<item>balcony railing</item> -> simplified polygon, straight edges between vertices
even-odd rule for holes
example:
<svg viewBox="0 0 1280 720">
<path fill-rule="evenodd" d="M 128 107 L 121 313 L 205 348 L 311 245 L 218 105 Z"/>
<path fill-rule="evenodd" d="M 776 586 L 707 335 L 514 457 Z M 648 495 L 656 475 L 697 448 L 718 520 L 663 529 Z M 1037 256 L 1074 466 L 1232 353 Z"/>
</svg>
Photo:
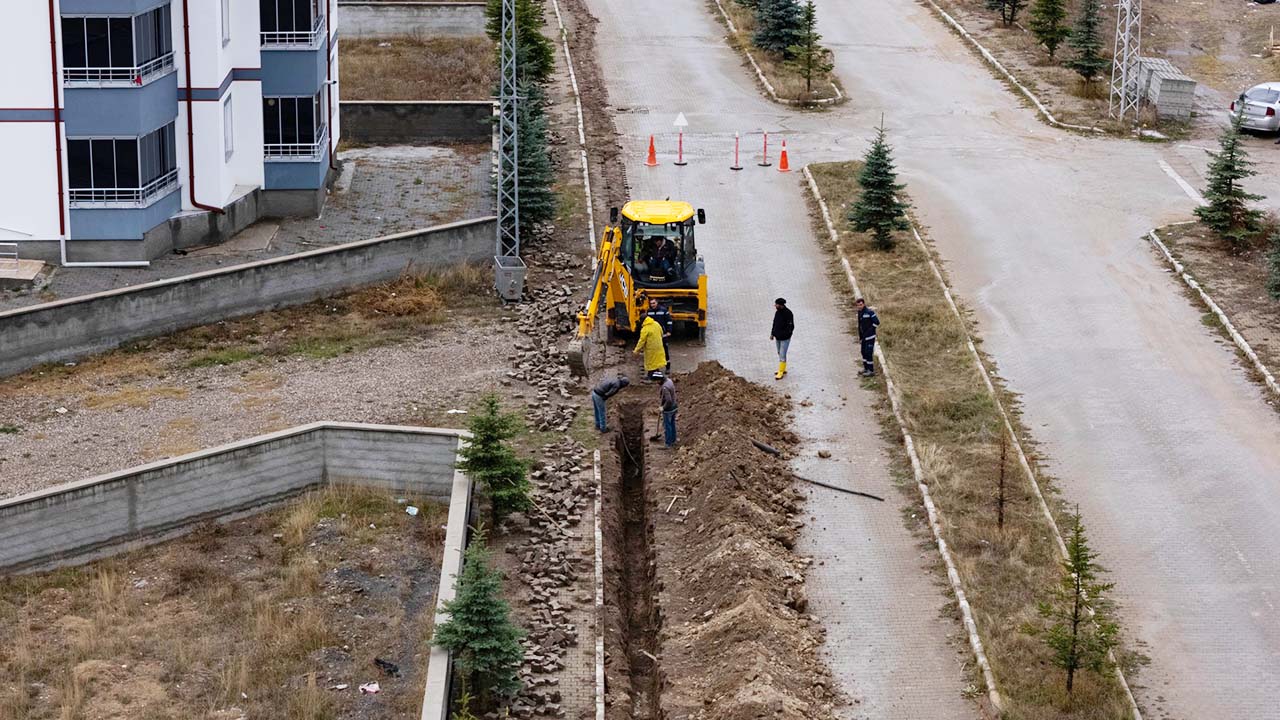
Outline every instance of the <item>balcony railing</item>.
<svg viewBox="0 0 1280 720">
<path fill-rule="evenodd" d="M 260 33 L 261 39 L 261 48 L 280 48 L 319 47 L 324 37 L 324 17 L 321 15 L 314 19 L 313 26 L 310 30 L 276 31 L 264 31 Z"/>
<path fill-rule="evenodd" d="M 123 85 L 142 86 L 152 79 L 163 75 L 174 69 L 174 54 L 170 52 L 141 65 L 134 67 L 64 67 L 64 81 L 69 84 Z"/>
<path fill-rule="evenodd" d="M 77 205 L 107 205 L 145 206 L 152 200 L 166 194 L 178 186 L 178 171 L 176 168 L 140 188 L 90 188 L 78 189 L 74 188 L 69 190 L 70 202 Z"/>
<path fill-rule="evenodd" d="M 323 155 L 327 142 L 327 126 L 321 126 L 317 132 L 315 141 L 311 143 L 280 143 L 264 145 L 264 159 L 270 161 L 282 161 L 313 162 L 319 160 Z"/>
</svg>

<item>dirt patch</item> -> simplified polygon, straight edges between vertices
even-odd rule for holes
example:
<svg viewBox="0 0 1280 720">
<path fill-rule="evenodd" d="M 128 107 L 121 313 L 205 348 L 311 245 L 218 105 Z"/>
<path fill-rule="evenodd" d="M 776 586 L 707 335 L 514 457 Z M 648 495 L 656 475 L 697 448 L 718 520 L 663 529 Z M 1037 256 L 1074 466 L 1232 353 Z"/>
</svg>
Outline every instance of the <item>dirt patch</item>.
<svg viewBox="0 0 1280 720">
<path fill-rule="evenodd" d="M 208 524 L 183 538 L 98 563 L 0 581 L 0 635 L 8 639 L 0 652 L 0 718 L 226 718 L 266 717 L 375 719 L 407 716 L 421 704 L 447 508 L 406 497 L 404 504 L 384 493 L 345 487 L 312 492 L 280 510 L 225 524 Z M 381 693 L 360 695 L 359 684 L 377 680 Z M 374 665 L 376 657 L 398 666 L 394 675 Z M 405 512 L 406 503 L 421 508 L 415 518 Z"/>
<path fill-rule="evenodd" d="M 346 39 L 340 45 L 341 57 L 340 70 L 343 100 L 484 100 L 492 97 L 497 77 L 493 43 L 486 37 L 464 38 L 430 38 L 395 37 L 378 39 Z"/>
<path fill-rule="evenodd" d="M 1157 231 L 1158 235 L 1174 255 L 1215 300 L 1266 365 L 1274 371 L 1280 366 L 1280 303 L 1267 293 L 1267 250 L 1261 243 L 1245 252 L 1234 255 L 1213 232 L 1199 222 L 1174 226 Z M 1206 313 L 1206 322 L 1216 325 L 1216 318 Z"/>
<path fill-rule="evenodd" d="M 680 400 L 680 442 L 675 452 L 651 443 L 648 428 L 657 429 L 657 412 L 646 412 L 652 387 L 625 390 L 616 404 L 622 427 L 613 457 L 605 462 L 605 534 L 608 718 L 653 717 L 690 718 L 831 718 L 838 701 L 829 672 L 818 654 L 824 632 L 816 619 L 807 614 L 804 576 L 808 561 L 793 552 L 801 522 L 797 518 L 803 499 L 783 457 L 766 454 L 752 446 L 751 438 L 766 440 L 784 453 L 796 440 L 785 425 L 790 403 L 770 390 L 746 381 L 711 361 L 676 379 Z M 653 709 L 653 684 L 658 683 L 657 710 Z"/>
</svg>

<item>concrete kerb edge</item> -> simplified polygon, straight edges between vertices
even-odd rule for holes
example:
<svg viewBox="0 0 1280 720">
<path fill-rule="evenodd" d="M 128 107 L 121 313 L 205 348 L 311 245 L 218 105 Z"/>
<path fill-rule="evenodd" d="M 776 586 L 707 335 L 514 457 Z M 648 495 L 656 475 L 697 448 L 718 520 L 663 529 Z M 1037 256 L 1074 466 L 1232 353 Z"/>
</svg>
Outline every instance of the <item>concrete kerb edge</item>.
<svg viewBox="0 0 1280 720">
<path fill-rule="evenodd" d="M 593 210 L 593 197 L 590 182 L 586 139 L 585 134 L 584 115 L 581 102 L 581 96 L 569 46 L 567 29 L 563 22 L 558 0 L 553 0 L 553 7 L 559 29 L 568 72 L 574 97 L 582 173 L 588 225 L 588 240 L 594 257 L 597 249 L 595 240 L 596 234 Z"/>
<path fill-rule="evenodd" d="M 749 50 L 744 47 L 742 50 L 771 100 L 777 103 L 790 106 L 833 105 L 842 101 L 844 97 L 839 88 L 833 81 L 831 84 L 833 89 L 836 93 L 836 97 L 809 101 L 802 101 L 779 98 L 774 88 Z M 714 0 L 716 7 L 727 25 L 731 33 L 737 34 L 737 28 L 727 14 L 719 0 Z"/>
<path fill-rule="evenodd" d="M 456 595 L 456 582 L 461 571 L 467 538 L 467 526 L 471 511 L 472 485 L 469 476 L 455 468 L 450 500 L 445 542 L 442 558 L 439 587 L 433 627 L 438 627 L 448 619 L 443 609 L 445 603 L 454 599 Z M 439 646 L 432 644 L 430 649 L 420 720 L 447 720 L 448 716 L 452 661 L 450 652 Z M 458 452 L 465 446 L 467 435 L 459 434 L 458 439 Z M 457 460 L 462 461 L 459 453 Z"/>
<path fill-rule="evenodd" d="M 932 0 L 924 0 L 947 24 L 978 50 L 983 59 L 1000 73 L 1024 95 L 1027 99 L 1031 101 L 1039 113 L 1050 125 L 1066 129 L 1097 133 L 1105 133 L 1102 129 L 1096 127 L 1077 125 L 1059 121 L 1040 100 L 1037 96 L 1026 87 L 984 46 L 975 38 L 957 21 Z"/>
<path fill-rule="evenodd" d="M 1000 415 L 1006 432 L 1011 439 L 1021 467 L 1027 478 L 1044 516 L 1053 532 L 1060 555 L 1065 559 L 1068 555 L 1064 539 L 1045 497 L 1036 474 L 1025 452 L 1020 438 L 995 387 L 990 370 L 977 350 L 966 321 L 955 302 L 951 289 L 938 267 L 928 246 L 924 241 L 915 222 L 911 218 L 911 228 L 913 236 L 927 259 L 931 270 L 938 282 L 955 317 L 960 321 L 970 353 L 997 410 Z M 1134 720 L 1142 720 L 1142 715 L 1128 682 L 1113 652 L 1109 650 L 1108 657 L 1115 668 L 1115 675 L 1126 695 Z M 1088 608 L 1090 618 L 1095 614 L 1092 608 Z"/>
<path fill-rule="evenodd" d="M 601 453 L 597 448 L 593 456 L 594 502 L 594 553 L 595 591 L 594 598 L 597 630 L 595 648 L 595 688 L 596 692 L 595 715 L 596 720 L 605 720 L 605 658 L 604 645 L 605 625 L 604 602 L 603 548 L 601 522 L 602 504 Z"/>
<path fill-rule="evenodd" d="M 1267 388 L 1280 397 L 1280 387 L 1273 374 L 1257 355 L 1245 338 L 1241 335 L 1224 311 L 1175 257 L 1153 229 L 1146 234 L 1149 239 L 1187 286 L 1196 293 L 1202 302 L 1215 316 L 1225 329 L 1238 349 L 1252 364 L 1254 368 L 1261 376 Z"/>
<path fill-rule="evenodd" d="M 1004 706 L 969 604 L 954 562 L 942 533 L 940 514 L 933 502 L 913 440 L 902 413 L 898 390 L 892 379 L 890 368 L 881 344 L 876 343 L 875 353 L 881 364 L 894 417 L 902 434 L 915 481 L 923 499 L 932 533 L 946 568 L 949 582 L 956 597 L 969 643 L 979 665 L 988 689 L 988 698 L 999 713 L 1003 712 Z M 857 297 L 862 295 L 847 257 L 839 245 L 839 238 L 828 208 L 807 165 L 802 170 L 821 211 L 832 242 L 851 288 Z"/>
</svg>

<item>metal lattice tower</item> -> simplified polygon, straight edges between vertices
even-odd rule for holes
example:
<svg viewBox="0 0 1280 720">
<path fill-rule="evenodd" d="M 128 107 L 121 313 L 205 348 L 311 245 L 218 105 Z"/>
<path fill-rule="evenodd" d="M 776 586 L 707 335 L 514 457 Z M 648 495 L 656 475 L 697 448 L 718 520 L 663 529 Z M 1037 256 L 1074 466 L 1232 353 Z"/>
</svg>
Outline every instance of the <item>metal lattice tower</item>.
<svg viewBox="0 0 1280 720">
<path fill-rule="evenodd" d="M 500 66 L 498 156 L 497 179 L 497 257 L 520 256 L 517 104 L 515 0 L 502 0 L 500 43 Z"/>
<path fill-rule="evenodd" d="M 1140 99 L 1139 64 L 1141 53 L 1141 26 L 1142 0 L 1118 0 L 1113 66 L 1110 90 L 1109 113 L 1112 117 L 1123 120 L 1131 114 L 1137 120 Z"/>
</svg>

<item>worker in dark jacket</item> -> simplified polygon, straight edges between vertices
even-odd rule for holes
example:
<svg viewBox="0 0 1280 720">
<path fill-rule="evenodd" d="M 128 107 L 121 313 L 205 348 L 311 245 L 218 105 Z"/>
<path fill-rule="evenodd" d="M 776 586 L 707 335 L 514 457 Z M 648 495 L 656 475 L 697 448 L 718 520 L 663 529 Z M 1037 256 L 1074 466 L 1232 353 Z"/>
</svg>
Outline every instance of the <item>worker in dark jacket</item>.
<svg viewBox="0 0 1280 720">
<path fill-rule="evenodd" d="M 863 297 L 855 300 L 855 309 L 857 313 L 858 331 L 863 362 L 863 369 L 860 375 L 864 377 L 871 377 L 875 375 L 874 362 L 873 362 L 877 330 L 880 324 L 879 319 L 875 311 L 867 306 Z"/>
<path fill-rule="evenodd" d="M 662 341 L 666 362 L 665 369 L 667 375 L 671 373 L 671 355 L 669 351 L 669 338 L 671 337 L 674 324 L 669 309 L 661 305 L 656 298 L 649 298 L 648 303 L 649 309 L 647 315 L 655 320 L 662 329 Z"/>
<path fill-rule="evenodd" d="M 779 364 L 775 379 L 781 379 L 787 372 L 787 352 L 794 329 L 794 317 L 792 311 L 787 307 L 785 298 L 778 297 L 774 302 L 775 311 L 770 338 L 775 341 Z"/>
<path fill-rule="evenodd" d="M 671 448 L 676 444 L 676 418 L 677 406 L 676 393 L 673 381 L 670 375 L 666 375 L 663 379 L 659 389 L 659 393 L 666 447 Z"/>
<path fill-rule="evenodd" d="M 623 374 L 614 379 L 606 379 L 593 388 L 591 395 L 594 411 L 596 428 L 602 433 L 608 431 L 606 409 L 606 400 L 616 394 L 622 389 L 629 385 L 629 379 Z"/>
</svg>

